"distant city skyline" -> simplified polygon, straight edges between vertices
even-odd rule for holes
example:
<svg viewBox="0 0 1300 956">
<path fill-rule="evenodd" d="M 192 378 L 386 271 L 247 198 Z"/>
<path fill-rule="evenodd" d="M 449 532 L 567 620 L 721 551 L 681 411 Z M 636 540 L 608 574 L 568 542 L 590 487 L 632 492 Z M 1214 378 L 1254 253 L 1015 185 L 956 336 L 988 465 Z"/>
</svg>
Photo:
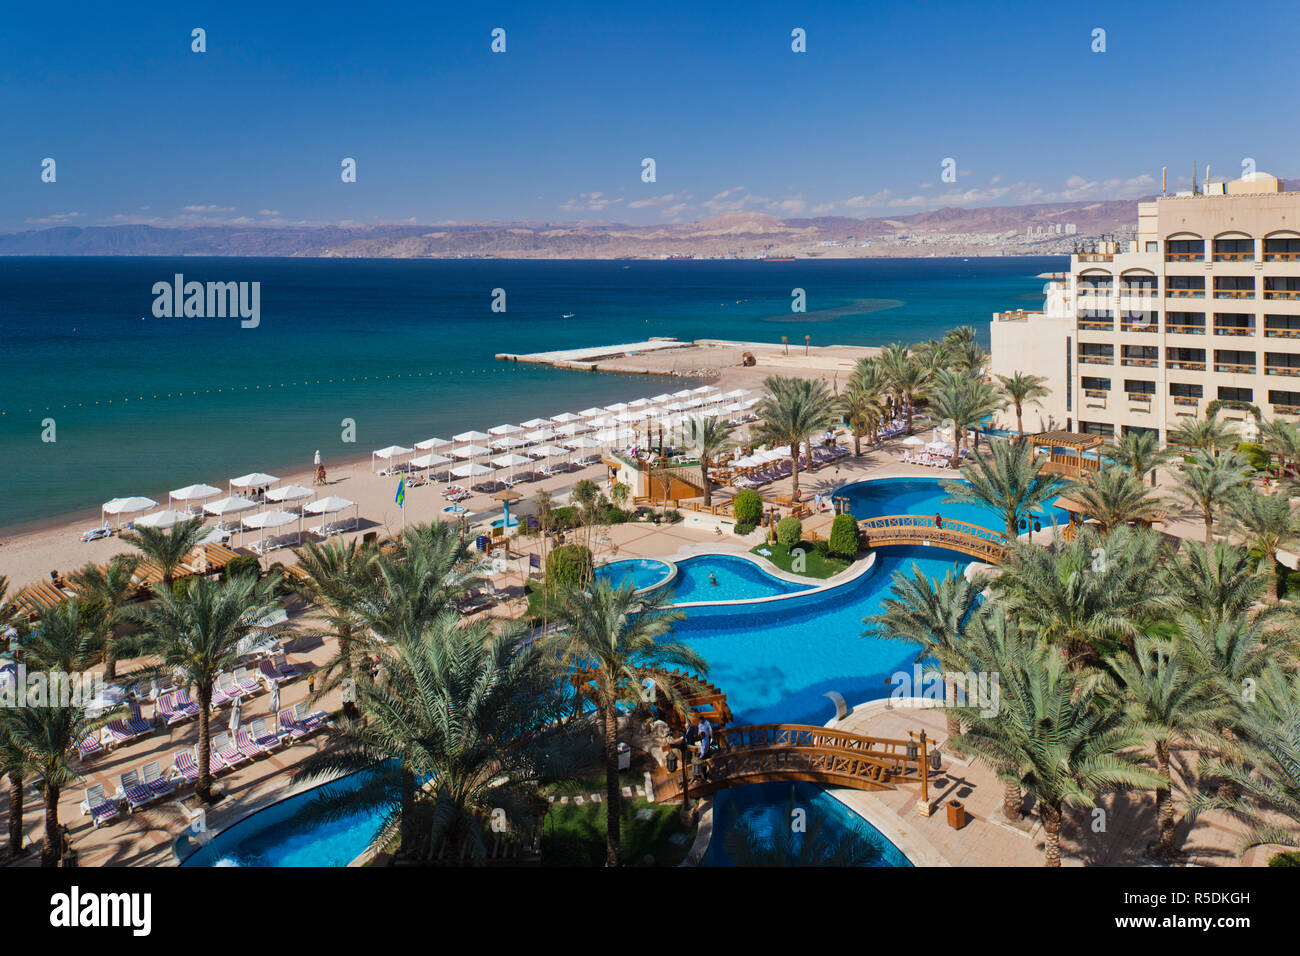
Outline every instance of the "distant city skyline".
<svg viewBox="0 0 1300 956">
<path fill-rule="evenodd" d="M 1188 2 L 1162 10 L 1103 2 L 1061 14 L 1031 3 L 862 7 L 817 3 L 794 7 L 761 0 L 723 11 L 672 3 L 616 10 L 571 3 L 383 11 L 326 1 L 303 10 L 206 4 L 181 13 L 160 2 L 113 9 L 82 3 L 12 9 L 0 41 L 0 84 L 5 130 L 0 140 L 0 231 L 138 223 L 157 225 L 442 224 L 491 221 L 677 223 L 740 210 L 790 217 L 906 215 L 942 207 L 1135 198 L 1160 192 L 1160 167 L 1168 166 L 1170 191 L 1189 187 L 1193 164 L 1217 180 L 1238 177 L 1248 159 L 1262 172 L 1294 176 L 1300 131 L 1282 119 L 1278 98 L 1291 67 L 1286 44 L 1261 41 L 1260 23 L 1293 21 L 1291 4 L 1252 4 L 1250 17 L 1223 17 L 1221 5 Z M 355 160 L 356 182 L 342 181 L 343 160 Z M 504 30 L 505 53 L 491 50 L 497 28 Z M 794 52 L 794 30 L 802 30 L 807 52 Z M 642 179 L 646 158 L 654 160 L 654 182 Z M 53 182 L 42 181 L 45 159 L 53 159 Z M 206 52 L 191 51 L 200 28 Z"/>
</svg>

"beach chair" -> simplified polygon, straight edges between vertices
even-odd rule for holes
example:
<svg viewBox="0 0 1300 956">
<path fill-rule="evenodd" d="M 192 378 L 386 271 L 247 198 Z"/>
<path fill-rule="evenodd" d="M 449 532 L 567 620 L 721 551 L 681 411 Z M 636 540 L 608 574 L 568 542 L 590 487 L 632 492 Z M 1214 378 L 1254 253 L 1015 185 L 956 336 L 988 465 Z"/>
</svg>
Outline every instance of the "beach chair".
<svg viewBox="0 0 1300 956">
<path fill-rule="evenodd" d="M 180 779 L 184 783 L 194 783 L 198 781 L 200 774 L 199 768 L 192 750 L 183 750 L 175 753 L 173 759 L 173 769 L 171 775 L 172 780 Z"/>
<path fill-rule="evenodd" d="M 88 814 L 92 816 L 93 827 L 96 828 L 111 821 L 119 815 L 119 810 L 117 806 L 106 798 L 102 784 L 96 784 L 85 789 L 85 797 L 80 807 L 83 816 Z"/>
<path fill-rule="evenodd" d="M 99 528 L 91 529 L 82 533 L 80 540 L 84 543 L 102 539 L 110 536 L 111 532 L 107 525 L 105 525 Z"/>
<path fill-rule="evenodd" d="M 213 737 L 211 744 L 212 756 L 218 758 L 226 766 L 232 768 L 251 758 L 241 752 L 235 743 L 230 733 L 226 732 Z"/>
<path fill-rule="evenodd" d="M 182 709 L 187 716 L 192 717 L 197 717 L 200 711 L 200 707 L 198 703 L 191 698 L 187 689 L 179 689 L 176 693 L 175 697 L 178 707 Z"/>
<path fill-rule="evenodd" d="M 280 651 L 274 654 L 271 659 L 272 666 L 283 676 L 285 680 L 291 680 L 303 673 L 298 667 L 288 662 L 284 652 Z"/>
<path fill-rule="evenodd" d="M 260 681 L 251 674 L 247 667 L 238 667 L 233 674 L 233 681 L 243 692 L 245 696 L 251 696 L 259 692 L 263 689 Z"/>
<path fill-rule="evenodd" d="M 320 710 L 313 710 L 310 703 L 304 699 L 294 706 L 293 713 L 296 722 L 310 731 L 319 729 L 325 726 L 327 721 L 327 716 L 325 712 Z"/>
<path fill-rule="evenodd" d="M 280 737 L 269 730 L 266 720 L 260 718 L 251 722 L 248 733 L 255 744 L 267 752 L 283 745 L 284 741 Z"/>
<path fill-rule="evenodd" d="M 251 760 L 266 754 L 266 749 L 259 746 L 252 738 L 248 730 L 242 728 L 235 733 L 234 746 L 246 757 Z"/>
<path fill-rule="evenodd" d="M 172 726 L 191 717 L 187 708 L 179 704 L 175 693 L 168 693 L 159 697 L 156 703 L 156 708 L 167 726 Z"/>
<path fill-rule="evenodd" d="M 144 736 L 150 734 L 154 728 L 153 722 L 142 717 L 139 703 L 133 700 L 129 704 L 128 716 L 123 721 L 127 727 L 137 736 Z"/>
<path fill-rule="evenodd" d="M 138 809 L 145 806 L 156 797 L 149 788 L 141 784 L 138 771 L 132 770 L 119 775 L 118 797 L 126 802 L 128 813 L 133 813 Z"/>
<path fill-rule="evenodd" d="M 105 725 L 102 732 L 108 747 L 127 742 L 133 739 L 137 735 L 127 728 L 123 720 L 114 720 Z"/>
<path fill-rule="evenodd" d="M 287 735 L 291 741 L 296 741 L 308 735 L 310 731 L 296 720 L 292 707 L 278 711 L 278 722 L 282 733 Z"/>
<path fill-rule="evenodd" d="M 78 755 L 80 760 L 85 761 L 95 754 L 101 752 L 104 748 L 100 741 L 98 732 L 89 736 L 78 742 L 77 747 Z"/>
<path fill-rule="evenodd" d="M 276 668 L 270 659 L 264 659 L 258 663 L 258 672 L 266 690 L 270 691 L 272 687 L 287 682 L 288 678 Z"/>
<path fill-rule="evenodd" d="M 161 799 L 171 794 L 175 791 L 174 785 L 161 775 L 159 761 L 152 761 L 143 767 L 141 773 L 141 783 L 153 793 L 155 799 Z"/>
</svg>

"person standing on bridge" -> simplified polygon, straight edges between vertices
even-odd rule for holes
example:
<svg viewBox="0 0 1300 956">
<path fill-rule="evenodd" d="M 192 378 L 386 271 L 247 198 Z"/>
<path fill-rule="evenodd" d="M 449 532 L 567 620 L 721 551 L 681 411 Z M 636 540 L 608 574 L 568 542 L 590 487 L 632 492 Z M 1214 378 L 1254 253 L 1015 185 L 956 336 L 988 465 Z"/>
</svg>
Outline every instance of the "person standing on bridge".
<svg viewBox="0 0 1300 956">
<path fill-rule="evenodd" d="M 943 530 L 943 522 L 942 518 L 940 514 L 936 513 L 934 521 L 935 521 L 935 525 L 938 530 Z"/>
</svg>

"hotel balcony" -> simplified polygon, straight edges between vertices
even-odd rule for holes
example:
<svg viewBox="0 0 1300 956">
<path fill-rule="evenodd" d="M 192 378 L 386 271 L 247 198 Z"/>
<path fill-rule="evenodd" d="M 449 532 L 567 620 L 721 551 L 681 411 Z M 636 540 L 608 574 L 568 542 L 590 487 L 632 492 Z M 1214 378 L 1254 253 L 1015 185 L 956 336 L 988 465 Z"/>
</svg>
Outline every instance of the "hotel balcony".
<svg viewBox="0 0 1300 956">
<path fill-rule="evenodd" d="M 1088 331 L 1097 331 L 1114 332 L 1114 320 L 1088 319 L 1080 319 L 1078 322 L 1078 329 Z"/>
<path fill-rule="evenodd" d="M 1077 360 L 1078 364 L 1101 365 L 1114 365 L 1114 356 L 1090 355 L 1078 355 Z"/>
<path fill-rule="evenodd" d="M 1172 401 L 1175 406 L 1190 407 L 1194 409 L 1200 402 L 1199 398 L 1188 396 L 1173 396 Z"/>
<path fill-rule="evenodd" d="M 1113 262 L 1115 256 L 1110 253 L 1079 253 L 1076 257 L 1079 262 Z"/>
<path fill-rule="evenodd" d="M 1197 289 L 1183 288 L 1171 288 L 1166 290 L 1165 297 L 1172 298 L 1205 298 L 1205 293 L 1204 288 Z"/>
<path fill-rule="evenodd" d="M 1300 365 L 1295 366 L 1289 365 L 1265 365 L 1265 375 L 1272 375 L 1294 377 L 1300 377 Z"/>
<path fill-rule="evenodd" d="M 1272 410 L 1275 415 L 1297 416 L 1300 415 L 1300 405 L 1272 404 Z"/>
<path fill-rule="evenodd" d="M 1130 402 L 1151 403 L 1154 397 L 1154 393 L 1146 392 L 1128 392 L 1127 397 Z"/>
<path fill-rule="evenodd" d="M 1254 334 L 1254 326 L 1216 325 L 1214 332 L 1215 336 L 1250 336 Z"/>
<path fill-rule="evenodd" d="M 1213 254 L 1212 261 L 1217 262 L 1253 262 L 1255 258 L 1253 252 L 1248 253 L 1244 252 L 1216 252 Z"/>
<path fill-rule="evenodd" d="M 1263 257 L 1265 262 L 1287 262 L 1300 263 L 1300 252 L 1291 251 L 1279 252 L 1266 252 Z"/>
<path fill-rule="evenodd" d="M 1300 290 L 1280 289 L 1266 289 L 1264 295 L 1264 299 L 1296 300 L 1300 300 Z"/>
<path fill-rule="evenodd" d="M 1214 366 L 1214 372 L 1234 374 L 1255 374 L 1256 368 L 1254 364 L 1216 362 Z M 1300 372 L 1299 368 L 1296 372 Z"/>
<path fill-rule="evenodd" d="M 1204 324 L 1195 325 L 1175 324 L 1166 325 L 1166 332 L 1170 334 L 1204 335 L 1206 331 Z"/>
<path fill-rule="evenodd" d="M 1091 398 L 1106 399 L 1108 394 L 1107 391 L 1098 389 L 1084 389 L 1083 392 L 1086 397 Z"/>
<path fill-rule="evenodd" d="M 1215 288 L 1214 293 L 1214 298 L 1219 299 L 1252 299 L 1256 297 L 1256 292 L 1252 289 L 1237 289 Z"/>
<path fill-rule="evenodd" d="M 1136 333 L 1158 333 L 1159 329 L 1159 325 L 1157 320 L 1143 322 L 1125 322 L 1121 324 L 1121 331 L 1127 333 L 1131 332 Z"/>
<path fill-rule="evenodd" d="M 1165 262 L 1204 262 L 1204 253 L 1186 252 L 1170 252 L 1165 255 Z"/>
<path fill-rule="evenodd" d="M 1158 367 L 1159 361 L 1157 358 L 1146 358 L 1126 357 L 1121 359 L 1121 365 L 1127 367 L 1154 368 Z"/>
<path fill-rule="evenodd" d="M 1172 370 L 1196 371 L 1203 372 L 1206 368 L 1206 361 L 1182 360 L 1168 360 L 1166 363 L 1166 368 Z"/>
</svg>

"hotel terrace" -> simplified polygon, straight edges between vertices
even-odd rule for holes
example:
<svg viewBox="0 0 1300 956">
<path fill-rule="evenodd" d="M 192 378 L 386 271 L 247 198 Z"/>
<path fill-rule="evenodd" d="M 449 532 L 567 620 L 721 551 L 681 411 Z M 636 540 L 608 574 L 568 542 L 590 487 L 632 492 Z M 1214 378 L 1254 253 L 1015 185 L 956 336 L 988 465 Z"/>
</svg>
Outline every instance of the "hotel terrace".
<svg viewBox="0 0 1300 956">
<path fill-rule="evenodd" d="M 1251 437 L 1255 427 L 1251 405 L 1266 418 L 1278 416 L 1294 422 L 1300 414 L 1300 192 L 1283 192 L 1277 178 L 1258 172 L 1253 179 L 1207 184 L 1196 191 L 1139 204 L 1136 241 L 1100 243 L 1094 251 L 1073 254 L 1069 273 L 1047 276 L 1045 310 L 995 313 L 990 328 L 993 373 L 1029 372 L 1047 377 L 1052 392 L 1039 407 L 1025 409 L 1026 430 L 1065 429 L 1108 437 L 1153 430 L 1162 441 L 1183 421 L 1204 415 L 1210 402 L 1223 402 L 1223 419 L 1239 421 L 1243 437 Z"/>
</svg>

